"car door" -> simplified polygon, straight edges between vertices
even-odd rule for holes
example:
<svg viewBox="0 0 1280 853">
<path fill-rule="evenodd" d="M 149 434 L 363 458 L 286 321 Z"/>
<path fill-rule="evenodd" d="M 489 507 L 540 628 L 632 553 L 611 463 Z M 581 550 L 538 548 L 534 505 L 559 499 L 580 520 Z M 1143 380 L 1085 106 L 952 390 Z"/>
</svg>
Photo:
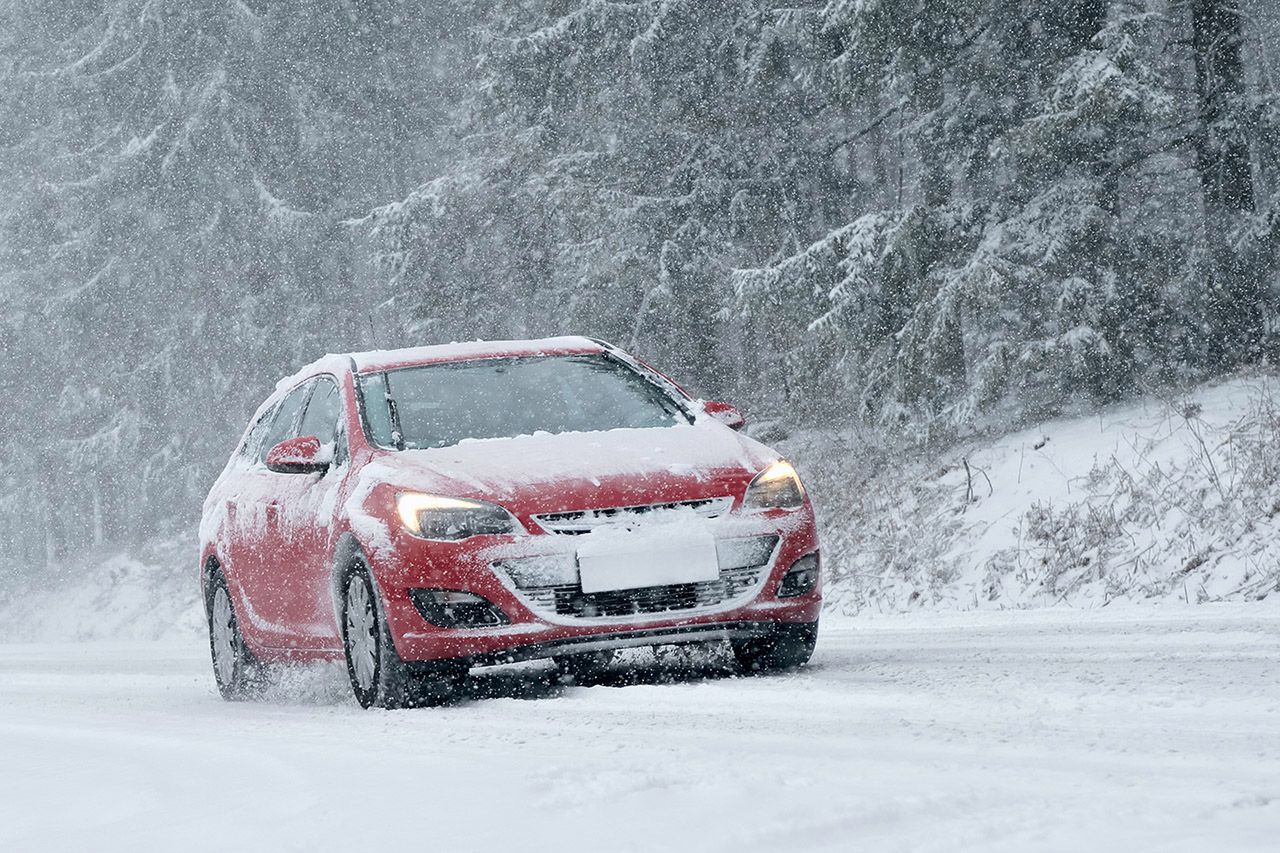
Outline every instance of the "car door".
<svg viewBox="0 0 1280 853">
<path fill-rule="evenodd" d="M 278 492 L 281 480 L 290 476 L 269 471 L 265 464 L 266 455 L 275 444 L 293 436 L 310 390 L 310 383 L 304 383 L 290 391 L 274 409 L 270 426 L 254 449 L 254 456 L 237 481 L 236 489 L 228 495 L 227 513 L 231 529 L 233 545 L 229 551 L 230 577 L 240 596 L 246 628 L 258 642 L 271 647 L 288 647 L 296 631 L 288 622 L 286 606 L 288 591 L 276 568 L 279 537 L 279 515 Z"/>
<path fill-rule="evenodd" d="M 260 467 L 262 447 L 272 426 L 279 404 L 279 400 L 267 407 L 251 426 L 223 476 L 219 480 L 216 491 L 211 497 L 221 509 L 223 521 L 218 536 L 218 550 L 238 612 L 247 613 L 247 582 L 251 582 L 252 571 L 241 572 L 242 567 L 249 568 L 256 557 L 257 535 L 250 522 L 255 491 L 261 487 Z"/>
<path fill-rule="evenodd" d="M 316 436 L 332 462 L 328 471 L 309 474 L 273 474 L 273 568 L 281 580 L 281 620 L 295 632 L 290 646 L 302 649 L 337 648 L 339 637 L 330 587 L 333 544 L 332 522 L 345 469 L 345 461 L 345 437 L 338 429 L 341 411 L 341 400 L 336 380 L 328 375 L 315 378 L 303 415 L 295 432 L 297 436 Z"/>
</svg>

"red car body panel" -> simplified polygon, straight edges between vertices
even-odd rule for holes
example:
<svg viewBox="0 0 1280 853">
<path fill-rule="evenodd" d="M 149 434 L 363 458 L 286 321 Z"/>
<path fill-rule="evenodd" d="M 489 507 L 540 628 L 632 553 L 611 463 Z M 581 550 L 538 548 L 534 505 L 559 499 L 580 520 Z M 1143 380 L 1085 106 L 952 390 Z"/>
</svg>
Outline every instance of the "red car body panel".
<svg viewBox="0 0 1280 853">
<path fill-rule="evenodd" d="M 777 585 L 796 560 L 819 551 L 813 511 L 807 495 L 799 508 L 743 512 L 743 496 L 752 478 L 779 457 L 775 452 L 700 412 L 696 402 L 684 401 L 698 416 L 691 426 L 493 439 L 428 450 L 388 450 L 375 446 L 366 435 L 353 376 L 431 363 L 503 357 L 603 353 L 607 346 L 584 338 L 454 345 L 326 357 L 282 382 L 245 430 L 244 448 L 258 420 L 294 389 L 321 376 L 336 382 L 346 459 L 321 474 L 278 473 L 237 451 L 207 496 L 201 527 L 201 583 L 215 564 L 226 577 L 246 644 L 263 660 L 341 658 L 336 599 L 339 574 L 352 559 L 361 559 L 370 570 L 396 651 L 406 660 L 469 658 L 479 663 L 534 656 L 563 643 L 654 644 L 654 638 L 751 624 L 817 622 L 821 605 L 820 582 L 804 594 L 780 599 Z M 538 605 L 494 564 L 536 557 L 571 558 L 578 538 L 548 531 L 535 515 L 715 500 L 728 509 L 711 523 L 725 538 L 778 537 L 772 556 L 747 588 L 713 605 L 626 615 L 564 615 Z M 522 533 L 477 535 L 460 541 L 429 541 L 406 531 L 397 514 L 396 495 L 408 490 L 482 500 L 505 507 L 519 522 Z M 443 589 L 474 593 L 494 604 L 510 622 L 499 626 L 449 629 L 428 623 L 409 597 L 411 589 Z"/>
</svg>

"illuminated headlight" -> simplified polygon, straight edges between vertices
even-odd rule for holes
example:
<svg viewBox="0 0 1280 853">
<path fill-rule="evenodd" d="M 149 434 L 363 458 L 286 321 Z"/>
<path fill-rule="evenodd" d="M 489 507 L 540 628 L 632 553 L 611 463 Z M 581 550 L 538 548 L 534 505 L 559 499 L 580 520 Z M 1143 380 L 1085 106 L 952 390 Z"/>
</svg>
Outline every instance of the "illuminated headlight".
<svg viewBox="0 0 1280 853">
<path fill-rule="evenodd" d="M 747 488 L 744 498 L 743 507 L 748 509 L 797 508 L 803 505 L 804 489 L 799 477 L 792 465 L 784 460 L 777 460 L 755 476 Z"/>
<path fill-rule="evenodd" d="M 397 501 L 398 513 L 404 527 L 414 535 L 429 539 L 455 541 L 482 534 L 499 534 L 516 532 L 517 523 L 513 516 L 502 507 L 482 501 L 410 492 L 398 494 Z"/>
</svg>

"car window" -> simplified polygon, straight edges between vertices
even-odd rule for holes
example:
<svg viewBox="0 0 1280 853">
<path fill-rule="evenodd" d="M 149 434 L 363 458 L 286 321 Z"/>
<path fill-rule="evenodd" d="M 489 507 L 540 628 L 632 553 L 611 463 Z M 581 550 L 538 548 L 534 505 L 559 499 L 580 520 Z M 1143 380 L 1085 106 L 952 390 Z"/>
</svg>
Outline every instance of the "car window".
<svg viewBox="0 0 1280 853">
<path fill-rule="evenodd" d="M 362 403 L 362 411 L 367 432 L 376 445 L 386 447 L 392 445 L 392 424 L 386 394 L 385 373 L 358 377 L 358 396 Z"/>
<path fill-rule="evenodd" d="M 316 436 L 322 444 L 333 442 L 341 408 L 337 385 L 330 379 L 323 377 L 317 380 L 298 431 L 299 436 Z"/>
<path fill-rule="evenodd" d="M 260 416 L 247 435 L 239 451 L 240 456 L 252 460 L 259 458 L 261 451 L 261 446 L 272 423 L 275 410 L 274 405 Z"/>
<path fill-rule="evenodd" d="M 598 355 L 499 358 L 457 362 L 398 369 L 365 380 L 365 410 L 370 436 L 379 445 L 390 446 L 392 428 L 399 427 L 405 448 L 432 448 L 452 445 L 467 439 L 489 439 L 541 433 L 589 432 L 625 428 L 661 428 L 691 422 L 679 404 L 657 384 L 619 361 Z M 376 386 L 386 382 L 381 396 Z"/>
<path fill-rule="evenodd" d="M 306 399 L 310 384 L 303 384 L 294 389 L 277 405 L 271 427 L 259 451 L 261 461 L 265 462 L 265 458 L 270 449 L 280 442 L 297 434 L 294 429 L 298 414 Z"/>
</svg>

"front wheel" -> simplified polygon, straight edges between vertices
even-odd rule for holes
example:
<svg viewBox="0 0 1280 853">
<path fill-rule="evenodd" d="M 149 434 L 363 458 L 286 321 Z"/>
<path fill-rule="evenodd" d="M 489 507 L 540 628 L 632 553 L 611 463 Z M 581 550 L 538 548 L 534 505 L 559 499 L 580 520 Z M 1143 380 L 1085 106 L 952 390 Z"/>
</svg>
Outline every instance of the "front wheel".
<svg viewBox="0 0 1280 853">
<path fill-rule="evenodd" d="M 780 623 L 773 626 L 766 636 L 730 641 L 735 656 L 743 669 L 756 672 L 776 671 L 794 669 L 807 664 L 811 657 L 816 644 L 818 625 L 816 621 L 812 623 Z"/>
<path fill-rule="evenodd" d="M 266 681 L 264 668 L 247 646 L 240 629 L 226 581 L 221 572 L 216 572 L 210 580 L 208 607 L 210 646 L 213 668 L 218 689 L 224 699 L 234 701 L 253 698 L 260 692 Z"/>
<path fill-rule="evenodd" d="M 415 707 L 438 704 L 452 698 L 466 678 L 466 667 L 447 662 L 413 664 L 402 661 L 395 649 L 367 570 L 361 565 L 348 573 L 343 590 L 341 622 L 348 675 L 357 702 L 364 708 L 376 706 L 386 708 Z"/>
</svg>

